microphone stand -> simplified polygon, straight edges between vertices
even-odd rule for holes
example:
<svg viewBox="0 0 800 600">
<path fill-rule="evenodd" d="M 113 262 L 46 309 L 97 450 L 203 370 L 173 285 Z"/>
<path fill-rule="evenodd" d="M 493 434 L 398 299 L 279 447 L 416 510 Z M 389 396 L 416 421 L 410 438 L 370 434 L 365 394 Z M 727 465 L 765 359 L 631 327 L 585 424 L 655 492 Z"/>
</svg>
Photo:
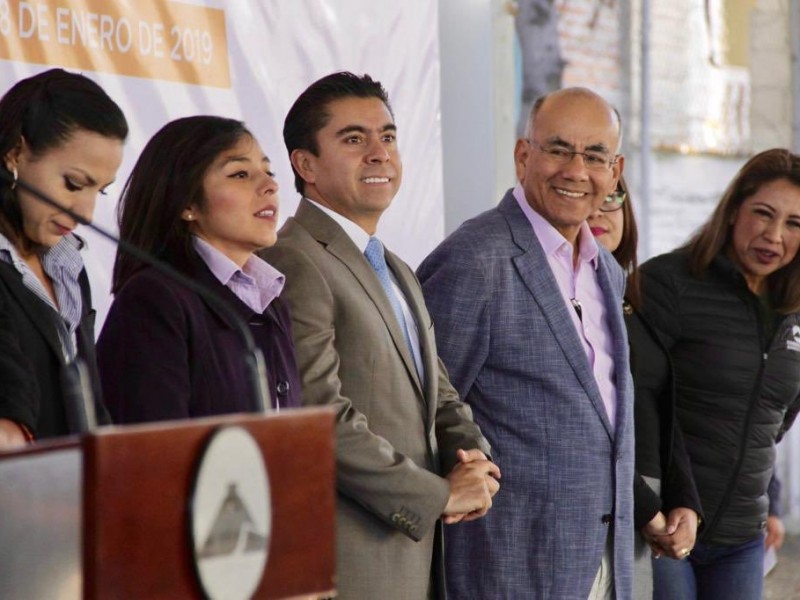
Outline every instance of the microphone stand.
<svg viewBox="0 0 800 600">
<path fill-rule="evenodd" d="M 250 380 L 251 389 L 255 403 L 255 412 L 266 413 L 272 405 L 270 392 L 267 385 L 266 367 L 262 351 L 255 344 L 253 336 L 246 323 L 225 300 L 188 277 L 167 263 L 144 251 L 91 222 L 87 219 L 62 205 L 34 187 L 19 179 L 15 180 L 6 169 L 0 168 L 0 177 L 35 196 L 39 200 L 56 209 L 110 241 L 116 244 L 118 248 L 196 293 L 210 304 L 221 310 L 229 319 L 243 339 L 246 351 L 245 361 Z M 92 396 L 85 374 L 85 366 L 79 363 L 77 369 L 80 379 L 80 387 L 90 393 L 83 393 L 83 414 L 76 417 L 78 423 L 84 423 L 86 428 L 82 433 L 96 427 L 96 419 L 92 418 L 94 414 L 94 405 L 88 406 L 88 397 Z"/>
</svg>

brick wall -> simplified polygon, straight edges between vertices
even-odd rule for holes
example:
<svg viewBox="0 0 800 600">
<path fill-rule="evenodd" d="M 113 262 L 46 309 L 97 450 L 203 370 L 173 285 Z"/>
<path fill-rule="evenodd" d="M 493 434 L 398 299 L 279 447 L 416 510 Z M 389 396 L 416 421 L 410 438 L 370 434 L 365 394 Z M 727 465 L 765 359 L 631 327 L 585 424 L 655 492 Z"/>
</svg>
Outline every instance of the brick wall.
<svg viewBox="0 0 800 600">
<path fill-rule="evenodd" d="M 651 20 L 651 191 L 647 199 L 640 188 L 640 43 L 641 0 L 559 0 L 555 5 L 559 13 L 559 32 L 564 65 L 563 86 L 584 85 L 597 91 L 618 107 L 630 107 L 626 120 L 627 161 L 626 173 L 638 211 L 645 221 L 639 224 L 645 235 L 643 249 L 648 256 L 668 251 L 680 244 L 706 219 L 737 170 L 752 153 L 776 146 L 790 146 L 792 133 L 791 58 L 789 34 L 789 0 L 719 0 L 710 2 L 711 23 L 706 20 L 704 0 L 650 0 Z M 624 12 L 629 11 L 630 32 L 621 30 Z"/>
<path fill-rule="evenodd" d="M 615 0 L 563 0 L 557 3 L 559 14 L 559 32 L 562 54 L 566 63 L 563 78 L 564 87 L 580 85 L 593 89 L 615 105 L 619 103 L 625 91 L 621 88 L 622 72 L 620 40 L 619 2 Z"/>
</svg>

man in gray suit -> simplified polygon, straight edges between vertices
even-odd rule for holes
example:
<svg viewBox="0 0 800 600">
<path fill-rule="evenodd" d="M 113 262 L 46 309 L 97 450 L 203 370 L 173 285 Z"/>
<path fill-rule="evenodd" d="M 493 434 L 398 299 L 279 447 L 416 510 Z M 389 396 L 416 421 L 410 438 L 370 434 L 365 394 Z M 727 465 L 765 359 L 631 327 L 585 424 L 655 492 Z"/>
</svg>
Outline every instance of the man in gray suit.
<svg viewBox="0 0 800 600">
<path fill-rule="evenodd" d="M 519 184 L 507 193 L 498 206 L 463 224 L 424 261 L 418 271 L 428 306 L 436 323 L 440 352 L 455 384 L 503 465 L 504 489 L 487 518 L 447 529 L 447 591 L 458 600 L 630 598 L 632 572 L 632 476 L 633 468 L 632 385 L 630 381 L 627 338 L 621 310 L 625 277 L 611 255 L 597 245 L 585 220 L 615 188 L 624 164 L 620 155 L 621 125 L 617 112 L 592 91 L 578 88 L 557 91 L 536 101 L 524 139 L 516 141 L 515 162 Z"/>
<path fill-rule="evenodd" d="M 335 407 L 337 423 L 337 566 L 339 598 L 365 600 L 445 598 L 441 516 L 448 522 L 477 519 L 486 513 L 498 488 L 499 469 L 487 459 L 490 447 L 449 381 L 438 356 L 431 321 L 413 271 L 374 237 L 378 222 L 399 188 L 403 168 L 396 144 L 396 128 L 385 90 L 369 77 L 337 72 L 316 82 L 301 94 L 288 113 L 283 132 L 301 199 L 297 212 L 279 232 L 277 244 L 261 255 L 287 275 L 283 296 L 289 299 L 304 404 Z"/>
</svg>

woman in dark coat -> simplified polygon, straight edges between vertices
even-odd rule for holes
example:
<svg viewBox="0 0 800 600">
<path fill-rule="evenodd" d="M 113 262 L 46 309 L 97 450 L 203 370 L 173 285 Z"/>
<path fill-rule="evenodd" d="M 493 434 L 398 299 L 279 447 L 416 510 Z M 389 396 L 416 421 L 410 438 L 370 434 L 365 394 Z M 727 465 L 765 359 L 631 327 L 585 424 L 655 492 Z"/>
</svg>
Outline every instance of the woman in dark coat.
<svg viewBox="0 0 800 600">
<path fill-rule="evenodd" d="M 631 351 L 631 366 L 634 384 L 636 455 L 636 471 L 634 479 L 634 526 L 638 534 L 635 541 L 634 596 L 637 600 L 652 598 L 653 579 L 650 553 L 657 557 L 666 556 L 679 559 L 694 546 L 701 506 L 681 432 L 675 416 L 674 380 L 671 362 L 659 335 L 639 312 L 640 301 L 637 256 L 638 231 L 626 183 L 621 177 L 616 193 L 608 197 L 602 207 L 587 220 L 596 240 L 611 252 L 628 275 L 624 312 Z"/>
<path fill-rule="evenodd" d="M 800 404 L 800 158 L 784 149 L 773 149 L 756 155 L 744 165 L 726 191 L 712 216 L 683 248 L 650 260 L 642 266 L 642 314 L 656 329 L 670 354 L 675 374 L 676 409 L 703 508 L 704 522 L 695 547 L 686 561 L 663 559 L 655 563 L 655 598 L 680 598 L 760 600 L 763 586 L 764 530 L 768 513 L 768 486 L 774 465 L 776 443 L 793 422 Z"/>
<path fill-rule="evenodd" d="M 87 278 L 80 252 L 85 243 L 75 234 L 76 218 L 46 203 L 29 190 L 31 186 L 82 218 L 91 220 L 97 198 L 115 178 L 122 159 L 122 147 L 129 130 L 122 111 L 95 82 L 81 75 L 54 68 L 16 83 L 0 100 L 0 260 L 0 449 L 19 446 L 30 440 L 82 432 L 92 421 L 92 413 L 101 424 L 109 421 L 102 404 L 94 353 L 94 316 Z"/>
<path fill-rule="evenodd" d="M 234 317 L 245 324 L 265 358 L 272 409 L 298 406 L 300 389 L 288 311 L 279 295 L 285 277 L 253 253 L 275 243 L 278 212 L 278 188 L 267 157 L 242 122 L 218 117 L 199 116 L 179 119 L 166 125 L 148 142 L 126 184 L 119 209 L 121 239 L 157 257 L 204 287 L 207 293 L 199 293 L 121 250 L 115 262 L 113 288 L 115 297 L 98 342 L 98 360 L 106 402 L 114 422 L 126 423 L 195 417 L 261 410 L 262 400 L 254 396 L 247 351 Z"/>
</svg>

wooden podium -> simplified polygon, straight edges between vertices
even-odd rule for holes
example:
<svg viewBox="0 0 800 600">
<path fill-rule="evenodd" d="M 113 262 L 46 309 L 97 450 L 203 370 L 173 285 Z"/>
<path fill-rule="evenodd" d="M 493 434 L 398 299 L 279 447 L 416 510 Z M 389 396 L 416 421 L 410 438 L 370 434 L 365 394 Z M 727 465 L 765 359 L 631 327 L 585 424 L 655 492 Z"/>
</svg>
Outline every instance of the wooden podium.
<svg viewBox="0 0 800 600">
<path fill-rule="evenodd" d="M 333 595 L 335 567 L 334 544 L 335 487 L 333 413 L 324 409 L 301 409 L 264 416 L 242 415 L 145 425 L 108 427 L 79 439 L 43 444 L 17 452 L 0 454 L 0 598 L 166 599 L 203 598 L 203 592 L 195 568 L 189 517 L 193 482 L 198 462 L 211 435 L 223 427 L 238 426 L 250 434 L 261 451 L 268 474 L 272 514 L 272 524 L 266 567 L 253 597 L 266 599 L 323 597 Z"/>
</svg>

